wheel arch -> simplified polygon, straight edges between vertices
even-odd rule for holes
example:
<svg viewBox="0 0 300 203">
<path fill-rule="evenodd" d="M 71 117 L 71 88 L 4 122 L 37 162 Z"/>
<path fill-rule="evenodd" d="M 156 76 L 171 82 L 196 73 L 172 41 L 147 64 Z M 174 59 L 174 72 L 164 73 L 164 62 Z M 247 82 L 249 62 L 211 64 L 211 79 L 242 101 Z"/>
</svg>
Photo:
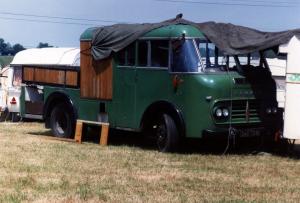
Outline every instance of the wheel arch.
<svg viewBox="0 0 300 203">
<path fill-rule="evenodd" d="M 47 97 L 47 99 L 44 105 L 43 112 L 43 119 L 45 120 L 45 124 L 48 129 L 50 126 L 50 116 L 52 111 L 54 107 L 60 103 L 64 103 L 68 105 L 72 111 L 72 115 L 74 120 L 76 120 L 78 117 L 78 111 L 74 104 L 74 103 L 70 97 L 65 93 L 61 91 L 57 91 L 52 93 Z"/>
<path fill-rule="evenodd" d="M 181 136 L 185 137 L 186 133 L 185 123 L 182 112 L 176 105 L 167 101 L 161 100 L 163 101 L 157 101 L 148 106 L 144 113 L 143 113 L 140 125 L 140 129 L 142 130 L 149 129 L 154 120 L 158 118 L 158 116 L 162 114 L 162 113 L 166 113 L 170 115 L 174 120 L 179 132 Z"/>
</svg>

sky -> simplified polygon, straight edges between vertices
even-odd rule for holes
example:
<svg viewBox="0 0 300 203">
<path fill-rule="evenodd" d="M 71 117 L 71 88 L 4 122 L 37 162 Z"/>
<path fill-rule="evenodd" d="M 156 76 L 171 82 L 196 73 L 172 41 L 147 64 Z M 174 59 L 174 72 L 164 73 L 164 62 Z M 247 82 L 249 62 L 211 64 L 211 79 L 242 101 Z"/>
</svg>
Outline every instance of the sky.
<svg viewBox="0 0 300 203">
<path fill-rule="evenodd" d="M 278 31 L 297 28 L 300 28 L 300 0 L 254 0 L 250 1 L 242 0 L 139 0 L 8 0 L 0 0 L 1 4 L 0 11 L 0 37 L 12 44 L 19 43 L 27 48 L 36 47 L 40 41 L 58 47 L 79 47 L 79 39 L 82 32 L 89 27 L 114 24 L 118 22 L 138 23 L 149 22 L 158 22 L 175 17 L 178 13 L 182 13 L 185 19 L 198 22 L 212 21 L 230 23 L 246 26 L 265 31 Z"/>
</svg>

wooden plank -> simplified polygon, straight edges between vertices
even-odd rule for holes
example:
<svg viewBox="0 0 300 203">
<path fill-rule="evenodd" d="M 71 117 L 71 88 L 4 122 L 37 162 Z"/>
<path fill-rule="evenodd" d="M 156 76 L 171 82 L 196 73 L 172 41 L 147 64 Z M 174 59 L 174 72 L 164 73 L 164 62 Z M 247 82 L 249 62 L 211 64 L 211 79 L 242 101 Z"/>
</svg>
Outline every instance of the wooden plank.
<svg viewBox="0 0 300 203">
<path fill-rule="evenodd" d="M 67 71 L 66 74 L 66 85 L 71 86 L 77 86 L 78 82 L 78 73 L 74 71 Z"/>
<path fill-rule="evenodd" d="M 28 81 L 33 81 L 34 79 L 34 68 L 28 67 L 24 67 L 23 74 L 23 80 Z"/>
<path fill-rule="evenodd" d="M 109 129 L 109 125 L 103 125 L 101 126 L 100 141 L 100 145 L 103 146 L 107 146 L 108 138 Z"/>
<path fill-rule="evenodd" d="M 83 120 L 77 120 L 76 126 L 75 137 L 75 141 L 79 143 L 81 143 L 82 137 L 82 128 L 83 124 L 90 124 L 97 125 L 101 126 L 100 133 L 99 132 L 100 138 L 99 144 L 102 146 L 106 146 L 108 142 L 109 127 L 109 123 L 98 122 Z"/>
<path fill-rule="evenodd" d="M 63 70 L 43 69 L 45 68 L 36 68 L 35 71 L 34 80 L 35 82 L 50 83 L 55 84 L 59 84 L 63 85 L 65 81 L 65 71 Z"/>
<path fill-rule="evenodd" d="M 92 59 L 90 48 L 91 48 L 91 41 L 82 41 L 80 47 L 81 45 L 81 61 L 80 59 L 81 67 L 81 75 L 80 79 L 81 93 L 81 97 L 84 98 L 99 99 L 110 100 L 112 99 L 113 85 L 112 87 L 113 72 L 112 59 L 111 57 L 100 61 L 96 61 Z"/>
<path fill-rule="evenodd" d="M 81 120 L 79 119 L 76 121 L 88 124 L 99 125 L 105 125 L 109 126 L 109 123 L 99 122 L 93 121 Z"/>
<path fill-rule="evenodd" d="M 93 92 L 95 97 L 99 99 L 105 99 L 107 100 L 112 99 L 112 58 L 108 58 L 100 61 L 94 61 L 93 59 L 93 67 L 95 71 L 96 75 L 94 80 L 95 82 L 93 85 L 92 89 L 97 91 Z"/>
<path fill-rule="evenodd" d="M 76 124 L 75 137 L 75 142 L 80 143 L 81 145 L 82 141 L 82 134 L 83 122 L 77 120 Z"/>
<path fill-rule="evenodd" d="M 91 48 L 91 42 L 89 41 L 85 42 L 81 42 L 80 45 L 80 63 L 81 71 L 80 84 L 81 88 L 80 89 L 81 97 L 85 98 L 89 98 L 90 95 L 92 95 L 89 88 L 90 88 L 92 80 L 92 74 L 94 74 L 93 69 L 91 69 L 92 64 L 90 48 Z"/>
</svg>

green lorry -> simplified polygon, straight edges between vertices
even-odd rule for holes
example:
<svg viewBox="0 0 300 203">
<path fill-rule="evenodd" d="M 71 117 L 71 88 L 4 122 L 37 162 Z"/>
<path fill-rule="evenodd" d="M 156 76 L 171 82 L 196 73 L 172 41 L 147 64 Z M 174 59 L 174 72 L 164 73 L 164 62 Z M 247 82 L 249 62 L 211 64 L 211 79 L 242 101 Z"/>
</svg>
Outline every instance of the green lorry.
<svg viewBox="0 0 300 203">
<path fill-rule="evenodd" d="M 47 127 L 52 129 L 54 135 L 60 137 L 74 137 L 76 119 L 92 121 L 108 122 L 111 128 L 142 132 L 149 135 L 155 136 L 158 149 L 163 152 L 176 151 L 183 138 L 202 138 L 206 136 L 267 136 L 269 131 L 272 135 L 278 128 L 280 117 L 277 106 L 276 95 L 276 86 L 270 72 L 263 51 L 245 55 L 226 55 L 207 39 L 199 29 L 192 25 L 177 24 L 158 27 L 144 34 L 121 50 L 100 61 L 95 61 L 91 54 L 91 46 L 94 28 L 87 29 L 81 36 L 80 70 L 71 70 L 65 67 L 51 67 L 34 65 L 30 66 L 23 66 L 23 82 L 30 86 L 43 85 L 43 110 L 42 115 Z M 62 78 L 59 84 L 56 79 L 44 81 L 34 79 L 48 75 L 52 71 L 56 71 L 51 78 Z M 23 106 L 21 114 L 25 114 L 25 107 Z M 24 101 L 24 90 L 22 94 Z"/>
</svg>

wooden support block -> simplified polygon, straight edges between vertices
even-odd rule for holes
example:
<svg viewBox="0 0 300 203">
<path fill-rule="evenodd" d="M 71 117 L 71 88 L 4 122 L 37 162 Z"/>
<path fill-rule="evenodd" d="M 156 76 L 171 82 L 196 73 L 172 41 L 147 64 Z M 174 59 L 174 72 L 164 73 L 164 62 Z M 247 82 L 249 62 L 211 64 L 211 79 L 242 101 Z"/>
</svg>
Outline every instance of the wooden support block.
<svg viewBox="0 0 300 203">
<path fill-rule="evenodd" d="M 75 142 L 80 143 L 81 145 L 82 139 L 82 134 L 83 122 L 79 121 L 77 121 L 76 124 L 75 138 Z"/>
<path fill-rule="evenodd" d="M 99 144 L 102 146 L 106 146 L 108 142 L 109 124 L 110 123 L 97 122 L 81 120 L 77 120 L 76 125 L 75 138 L 75 142 L 80 143 L 82 143 L 82 136 L 83 124 L 89 124 L 94 125 L 101 126 L 100 133 L 100 140 Z"/>
<path fill-rule="evenodd" d="M 102 124 L 101 126 L 100 141 L 100 145 L 103 146 L 107 146 L 108 137 L 109 129 L 109 124 Z"/>
</svg>

